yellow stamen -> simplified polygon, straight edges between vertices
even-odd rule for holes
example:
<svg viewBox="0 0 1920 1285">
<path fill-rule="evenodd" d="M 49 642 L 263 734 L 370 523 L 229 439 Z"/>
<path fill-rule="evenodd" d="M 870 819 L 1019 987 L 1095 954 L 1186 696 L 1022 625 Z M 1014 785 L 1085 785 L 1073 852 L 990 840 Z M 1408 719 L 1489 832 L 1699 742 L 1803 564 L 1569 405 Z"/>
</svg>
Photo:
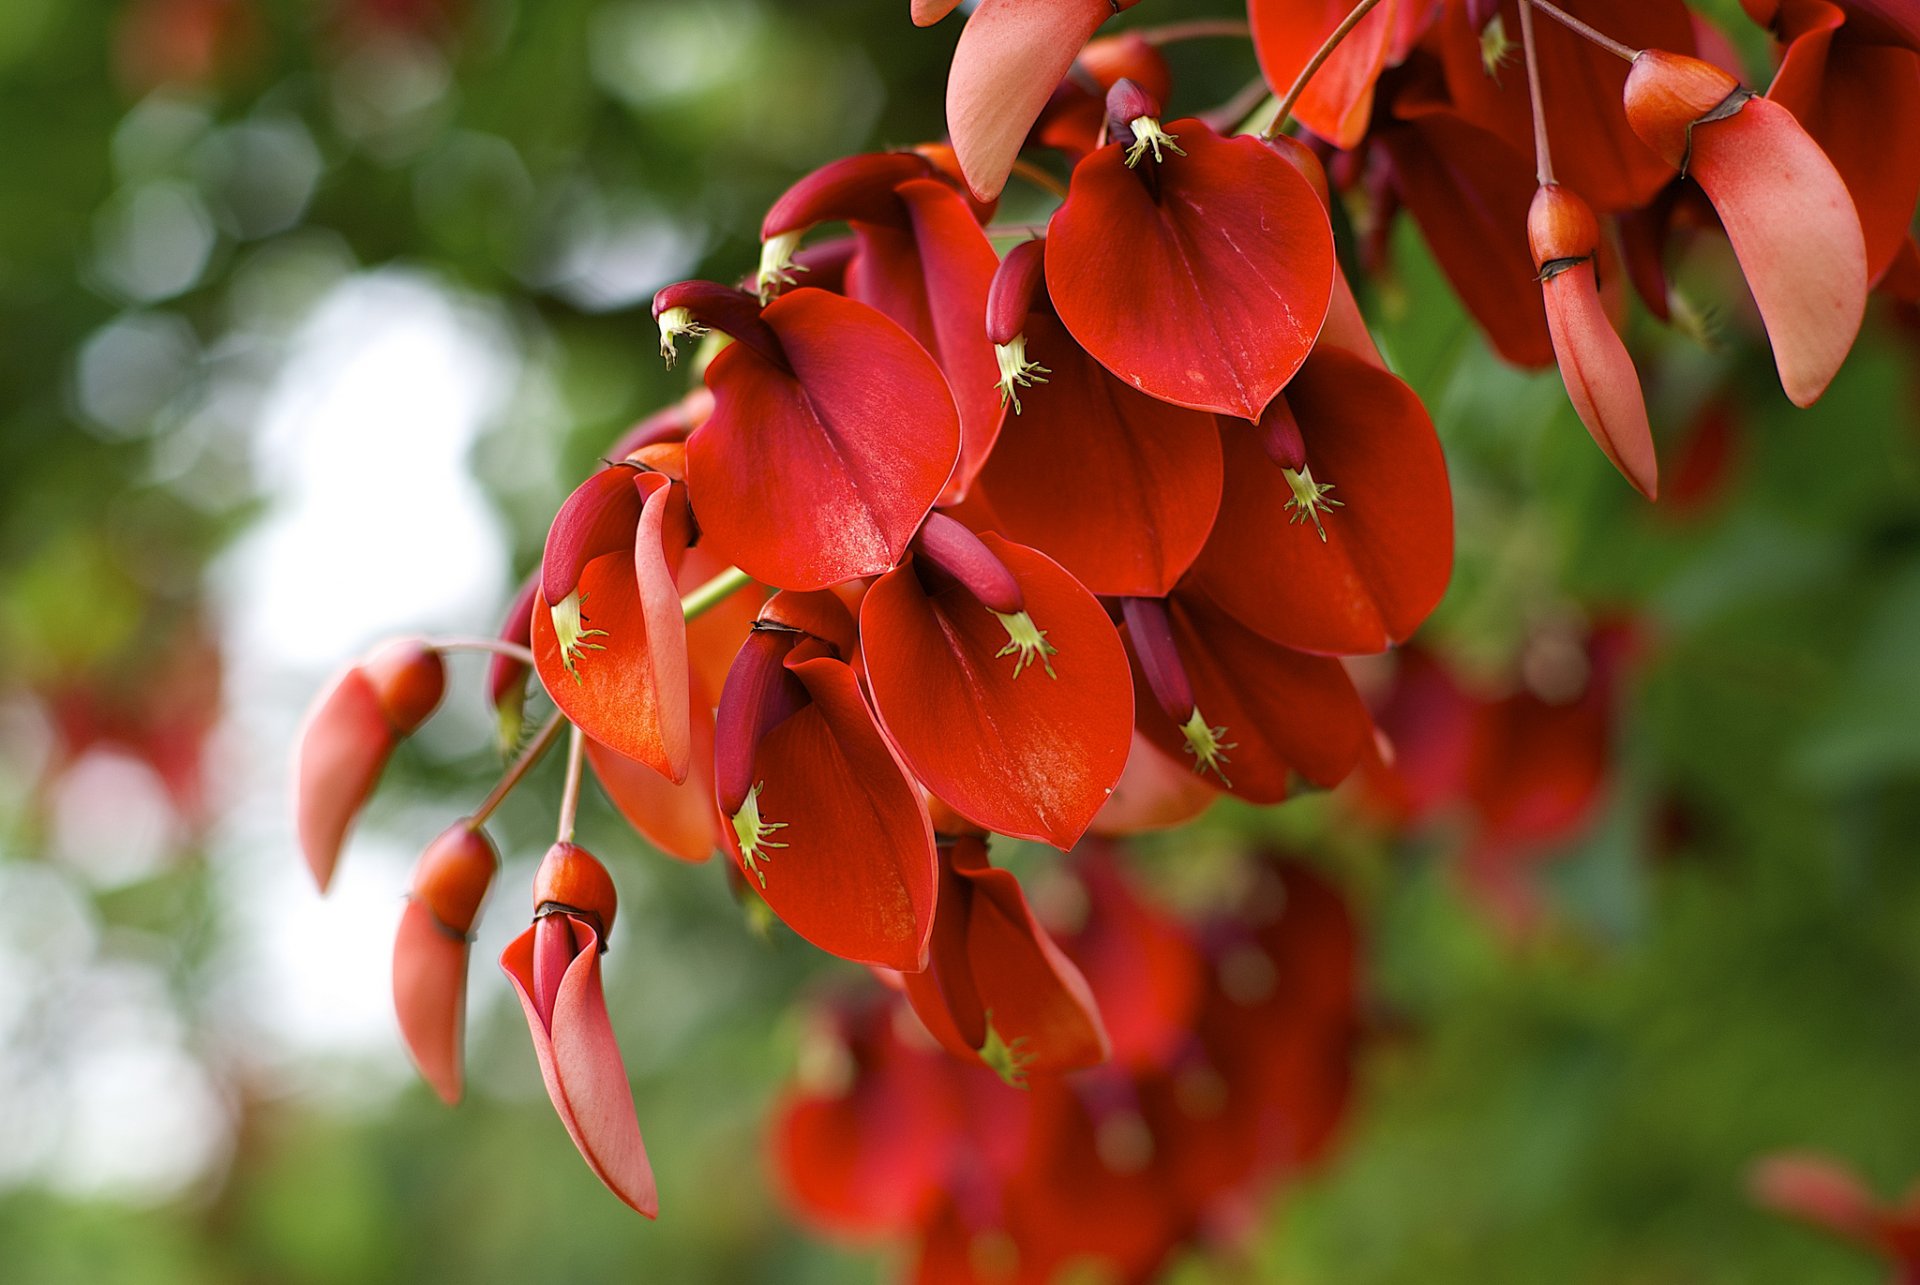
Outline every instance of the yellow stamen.
<svg viewBox="0 0 1920 1285">
<path fill-rule="evenodd" d="M 1027 1069 L 1035 1057 L 1028 1047 L 1030 1039 L 1021 1035 L 1008 1044 L 992 1024 L 992 1010 L 986 1012 L 987 1032 L 985 1043 L 977 1051 L 983 1062 L 1011 1087 L 1022 1089 L 1027 1088 Z"/>
<path fill-rule="evenodd" d="M 1511 58 L 1516 45 L 1508 38 L 1502 16 L 1496 12 L 1483 29 L 1479 40 L 1481 60 L 1485 74 L 1496 83 L 1500 84 L 1500 69 Z"/>
<path fill-rule="evenodd" d="M 1023 669 L 1038 661 L 1050 678 L 1058 678 L 1049 658 L 1058 654 L 1058 649 L 1046 641 L 1046 631 L 1040 630 L 1026 611 L 1011 614 L 993 613 L 1007 631 L 1011 641 L 996 653 L 996 658 L 1015 654 L 1014 677 L 1018 679 Z"/>
<path fill-rule="evenodd" d="M 682 335 L 699 337 L 708 333 L 708 328 L 695 320 L 688 307 L 673 307 L 663 311 L 657 319 L 660 336 L 660 354 L 670 369 L 674 365 L 677 355 L 675 339 Z"/>
<path fill-rule="evenodd" d="M 557 604 L 550 607 L 550 616 L 564 666 L 577 683 L 582 682 L 577 666 L 579 652 L 591 650 L 605 650 L 604 645 L 585 641 L 590 638 L 610 636 L 606 630 L 585 628 L 581 609 L 584 598 L 577 589 Z"/>
<path fill-rule="evenodd" d="M 1150 148 L 1156 163 L 1163 162 L 1162 148 L 1184 157 L 1184 151 L 1176 142 L 1177 137 L 1165 131 L 1158 119 L 1142 116 L 1132 120 L 1129 125 L 1136 141 L 1129 146 L 1125 155 L 1125 162 L 1128 167 L 1135 167 Z"/>
<path fill-rule="evenodd" d="M 1227 751 L 1237 748 L 1237 742 L 1226 741 L 1227 727 L 1210 725 L 1196 705 L 1181 731 L 1187 743 L 1187 751 L 1195 756 L 1195 771 L 1202 774 L 1211 769 L 1225 787 L 1231 788 L 1231 782 L 1225 775 L 1223 767 L 1228 761 Z"/>
<path fill-rule="evenodd" d="M 1000 378 L 997 384 L 1003 408 L 1010 402 L 1018 415 L 1022 409 L 1015 387 L 1047 383 L 1045 375 L 1051 373 L 1048 368 L 1027 359 L 1025 350 L 1026 336 L 1021 332 L 1005 344 L 995 344 L 995 351 L 999 366 Z"/>
<path fill-rule="evenodd" d="M 792 256 L 803 235 L 799 230 L 778 235 L 763 243 L 760 263 L 756 277 L 756 290 L 762 302 L 766 303 L 779 293 L 782 287 L 796 284 L 794 273 L 810 271 L 805 266 L 795 263 Z"/>
<path fill-rule="evenodd" d="M 767 849 L 784 849 L 789 845 L 771 840 L 772 832 L 787 827 L 787 823 L 780 823 L 763 820 L 759 813 L 758 797 L 765 786 L 763 782 L 753 786 L 740 810 L 730 818 L 746 868 L 754 874 L 763 890 L 767 884 L 765 872 L 759 868 L 758 862 L 770 859 Z"/>
<path fill-rule="evenodd" d="M 1299 470 L 1285 469 L 1284 475 L 1293 493 L 1292 499 L 1288 501 L 1288 507 L 1293 509 L 1292 522 L 1299 522 L 1310 519 L 1324 544 L 1327 538 L 1320 514 L 1322 508 L 1343 507 L 1345 502 L 1328 498 L 1327 494 L 1334 486 L 1330 483 L 1315 483 L 1309 467 Z"/>
</svg>

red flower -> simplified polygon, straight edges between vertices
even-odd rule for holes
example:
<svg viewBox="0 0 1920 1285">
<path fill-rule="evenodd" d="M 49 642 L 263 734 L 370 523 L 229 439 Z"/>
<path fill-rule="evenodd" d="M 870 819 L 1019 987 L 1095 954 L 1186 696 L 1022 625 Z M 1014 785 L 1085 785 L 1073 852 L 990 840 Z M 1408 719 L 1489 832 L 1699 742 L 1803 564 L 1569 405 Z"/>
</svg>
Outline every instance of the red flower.
<svg viewBox="0 0 1920 1285">
<path fill-rule="evenodd" d="M 1891 1285 L 1907 1285 L 1920 1277 L 1920 1184 L 1915 1184 L 1900 1200 L 1889 1202 L 1878 1199 L 1856 1175 L 1831 1158 L 1811 1153 L 1783 1153 L 1764 1159 L 1753 1168 L 1750 1181 L 1754 1197 L 1760 1204 L 1823 1229 L 1879 1253 L 1895 1269 Z"/>
<path fill-rule="evenodd" d="M 423 1078 L 449 1106 L 462 1097 L 462 1050 L 470 936 L 482 902 L 498 866 L 498 856 L 484 832 L 464 819 L 441 834 L 423 853 L 414 871 L 411 888 L 396 934 L 392 966 L 394 1007 L 403 1039 Z"/>
</svg>

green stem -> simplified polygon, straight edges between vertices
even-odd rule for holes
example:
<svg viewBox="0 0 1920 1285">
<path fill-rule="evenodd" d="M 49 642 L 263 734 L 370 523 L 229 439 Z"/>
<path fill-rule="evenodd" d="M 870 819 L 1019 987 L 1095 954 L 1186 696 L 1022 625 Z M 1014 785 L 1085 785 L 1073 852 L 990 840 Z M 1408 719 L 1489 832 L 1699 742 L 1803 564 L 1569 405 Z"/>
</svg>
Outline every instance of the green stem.
<svg viewBox="0 0 1920 1285">
<path fill-rule="evenodd" d="M 683 615 L 686 620 L 691 621 L 702 615 L 739 590 L 753 583 L 752 577 L 737 568 L 729 568 L 682 598 Z"/>
</svg>

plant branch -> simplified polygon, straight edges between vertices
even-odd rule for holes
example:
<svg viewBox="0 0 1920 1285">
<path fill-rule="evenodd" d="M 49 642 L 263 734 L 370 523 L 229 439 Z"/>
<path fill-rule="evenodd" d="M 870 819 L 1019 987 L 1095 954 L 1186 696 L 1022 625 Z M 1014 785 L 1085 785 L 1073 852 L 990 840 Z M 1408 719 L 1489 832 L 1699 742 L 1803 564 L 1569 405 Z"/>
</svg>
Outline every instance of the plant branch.
<svg viewBox="0 0 1920 1285">
<path fill-rule="evenodd" d="M 1532 121 L 1537 180 L 1542 186 L 1553 184 L 1554 179 L 1541 83 L 1532 5 L 1523 0 L 1519 12 Z"/>
<path fill-rule="evenodd" d="M 467 820 L 468 829 L 475 829 L 484 824 L 501 803 L 541 759 L 557 740 L 562 729 L 570 725 L 562 713 L 556 712 L 538 731 L 526 747 L 507 769 L 499 781 Z"/>
<path fill-rule="evenodd" d="M 682 598 L 683 617 L 690 622 L 702 615 L 739 590 L 753 583 L 752 577 L 736 567 L 721 573 Z"/>
<path fill-rule="evenodd" d="M 1523 24 L 1526 17 L 1524 10 L 1529 6 L 1538 9 L 1590 42 L 1629 62 L 1635 61 L 1640 52 L 1607 36 L 1548 0 L 1523 0 Z"/>
<path fill-rule="evenodd" d="M 1053 175 L 1036 165 L 1023 159 L 1016 159 L 1013 164 L 1011 173 L 1064 201 L 1068 194 L 1067 187 Z"/>
<path fill-rule="evenodd" d="M 1251 31 L 1248 22 L 1232 19 L 1199 19 L 1136 29 L 1132 32 L 1156 48 L 1183 41 L 1205 38 L 1251 38 Z"/>
<path fill-rule="evenodd" d="M 482 652 L 496 654 L 513 660 L 530 667 L 535 664 L 534 655 L 529 648 L 506 640 L 463 636 L 427 638 L 424 644 L 434 650 L 448 652 Z"/>
<path fill-rule="evenodd" d="M 568 757 L 558 820 L 556 838 L 559 843 L 571 842 L 574 837 L 584 758 L 584 734 L 576 724 L 571 726 Z"/>
<path fill-rule="evenodd" d="M 1332 32 L 1310 59 L 1283 96 L 1273 119 L 1262 133 L 1262 138 L 1268 140 L 1278 137 L 1283 130 L 1295 105 L 1310 81 L 1339 45 L 1381 0 L 1360 0 Z"/>
</svg>

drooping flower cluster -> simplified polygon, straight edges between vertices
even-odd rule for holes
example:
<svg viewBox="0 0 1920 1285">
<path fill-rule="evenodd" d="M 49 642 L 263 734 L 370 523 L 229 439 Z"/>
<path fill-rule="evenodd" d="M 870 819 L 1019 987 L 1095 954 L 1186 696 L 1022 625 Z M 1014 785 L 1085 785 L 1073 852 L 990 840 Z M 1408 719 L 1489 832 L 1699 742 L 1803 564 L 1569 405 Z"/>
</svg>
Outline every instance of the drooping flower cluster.
<svg viewBox="0 0 1920 1285">
<path fill-rule="evenodd" d="M 1489 3 L 1361 4 L 1336 26 L 1337 6 L 1254 0 L 1254 35 L 1271 83 L 1299 76 L 1264 136 L 1233 136 L 1205 118 L 1166 119 L 1167 65 L 1141 36 L 1086 42 L 1116 6 L 1105 0 L 985 0 L 970 17 L 949 87 L 951 144 L 843 158 L 799 180 L 765 216 L 761 261 L 740 285 L 688 280 L 653 301 L 664 358 L 698 339 L 702 386 L 630 431 L 563 504 L 498 640 L 398 644 L 356 667 L 321 701 L 303 739 L 299 771 L 301 841 L 322 888 L 389 752 L 440 700 L 446 645 L 494 650 L 490 692 L 511 742 L 532 674 L 557 708 L 492 796 L 423 855 L 395 953 L 396 1001 L 413 1056 L 442 1097 L 456 1098 L 466 939 L 496 863 L 480 826 L 533 760 L 570 728 L 569 792 L 534 898 L 535 924 L 501 960 L 523 1004 L 553 1104 L 597 1176 L 638 1210 L 654 1213 L 653 1183 L 599 986 L 615 898 L 607 871 L 571 841 L 584 764 L 635 828 L 690 863 L 724 850 L 743 889 L 816 947 L 893 975 L 934 1041 L 1016 1083 L 1126 1058 L 1102 989 L 1036 920 L 1016 880 L 987 859 L 990 833 L 1072 849 L 1083 837 L 1179 824 L 1223 792 L 1266 805 L 1305 782 L 1330 787 L 1377 754 L 1377 730 L 1342 660 L 1405 642 L 1442 597 L 1452 564 L 1452 497 L 1429 415 L 1374 347 L 1335 247 L 1328 171 L 1404 201 L 1496 346 L 1523 363 L 1559 359 L 1577 408 L 1610 458 L 1651 496 L 1656 466 L 1636 376 L 1601 298 L 1616 277 L 1595 209 L 1621 230 L 1628 273 L 1644 290 L 1660 269 L 1683 172 L 1706 189 L 1754 285 L 1790 395 L 1816 397 L 1853 341 L 1868 279 L 1852 197 L 1804 126 L 1701 61 L 1682 4 L 1573 6 L 1657 48 L 1617 67 L 1606 36 L 1551 27 L 1530 48 L 1542 187 L 1509 173 L 1530 101 L 1479 59 L 1505 15 Z M 995 227 L 996 196 L 1015 166 L 1049 188 L 1048 156 L 1072 171 L 1044 228 Z M 1062 1115 L 1018 1107 L 1084 1141 L 1085 1105 L 1063 1088 Z M 1316 149 L 1279 131 L 1291 111 L 1327 145 Z M 1201 1039 L 1217 1054 L 1256 1032 L 1225 1028 Z M 1553 182 L 1546 137 L 1559 143 L 1566 181 Z M 952 4 L 914 6 L 930 22 Z"/>
</svg>

